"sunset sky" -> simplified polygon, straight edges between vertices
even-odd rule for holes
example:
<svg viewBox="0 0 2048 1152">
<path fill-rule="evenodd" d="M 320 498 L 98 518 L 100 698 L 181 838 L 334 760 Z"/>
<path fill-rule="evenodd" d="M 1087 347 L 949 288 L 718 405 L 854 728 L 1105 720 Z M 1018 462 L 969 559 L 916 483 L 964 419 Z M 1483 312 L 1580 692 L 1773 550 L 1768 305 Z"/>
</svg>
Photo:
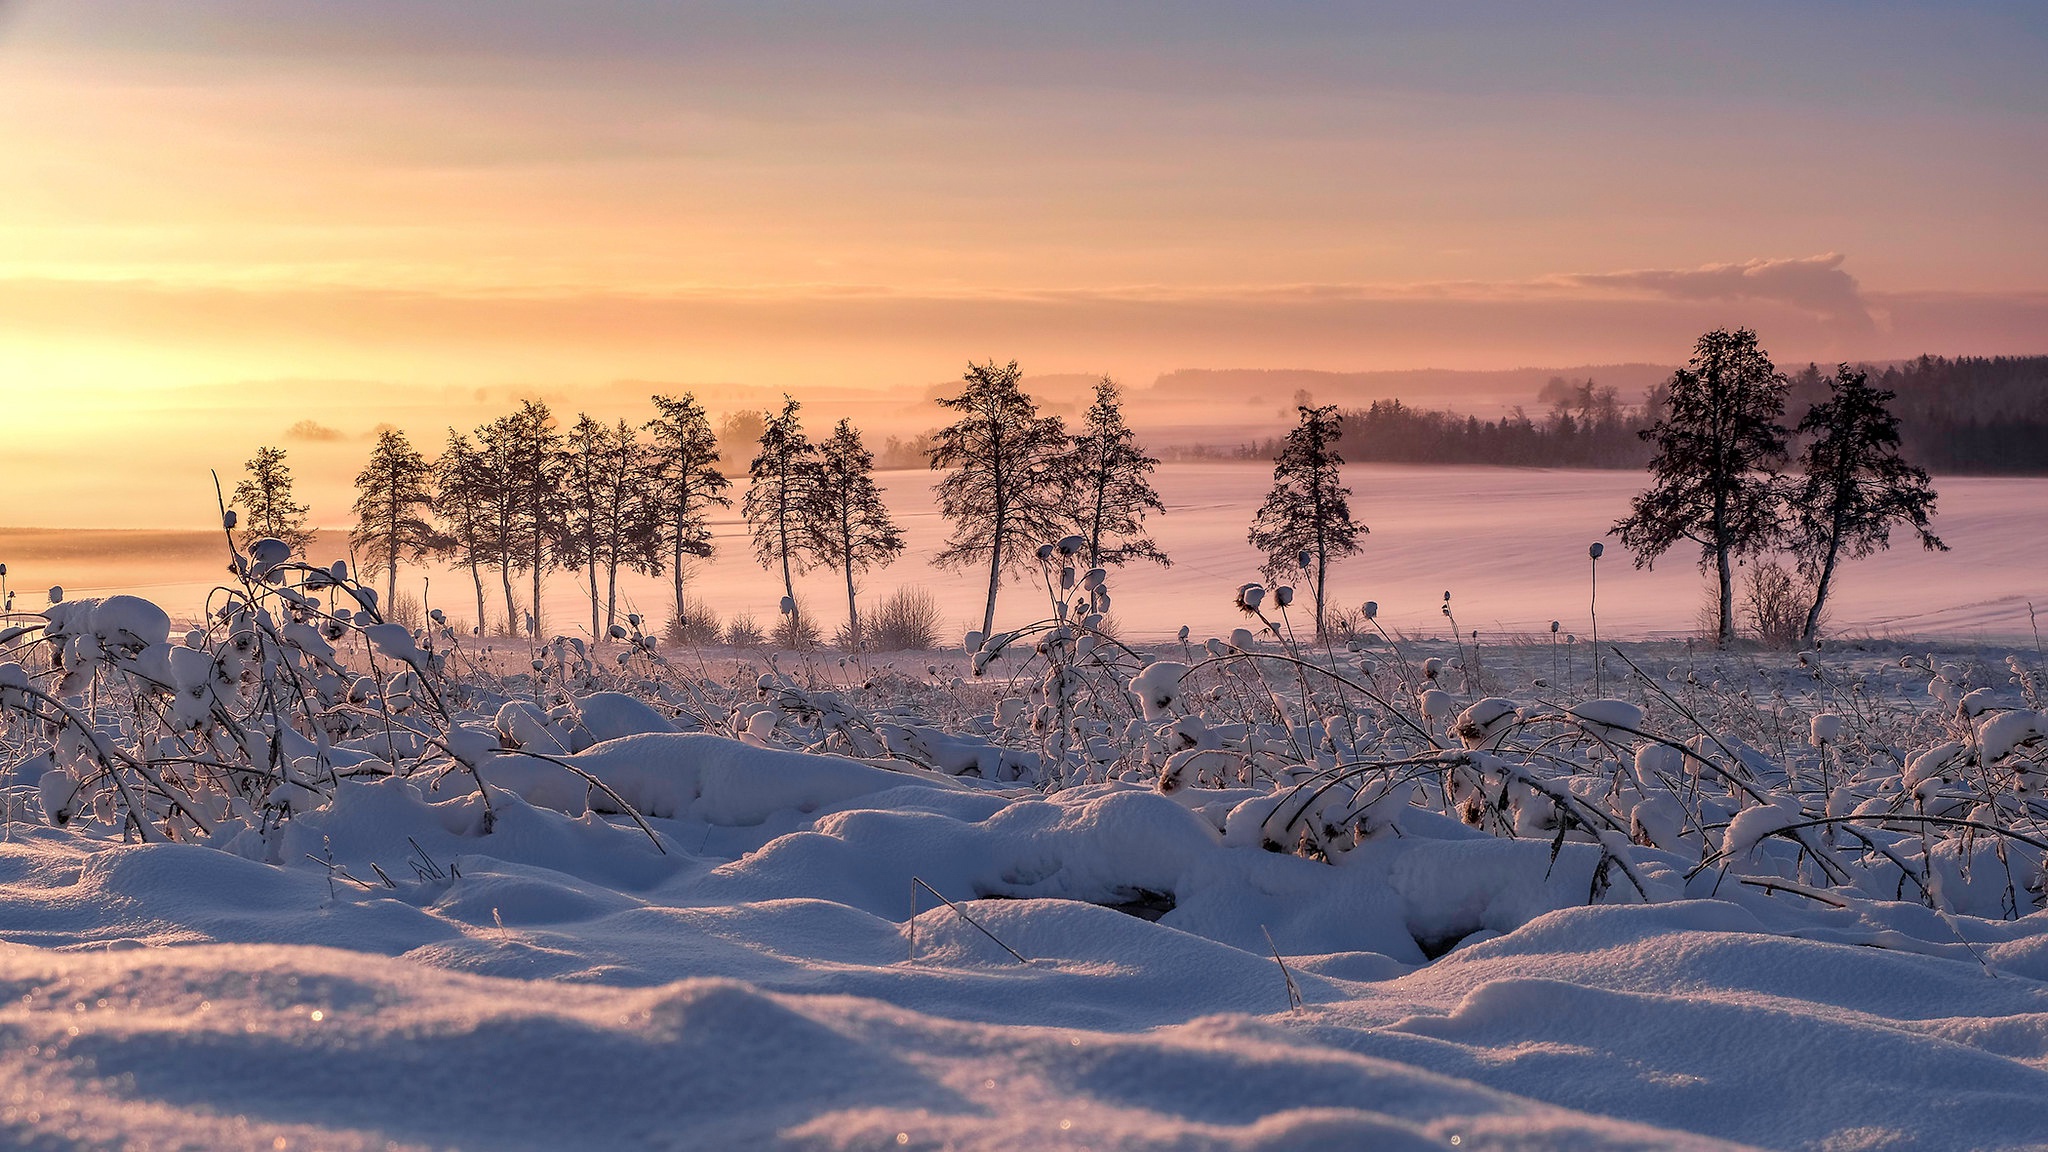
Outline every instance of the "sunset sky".
<svg viewBox="0 0 2048 1152">
<path fill-rule="evenodd" d="M 0 358 L 7 420 L 34 432 L 6 521 L 136 522 L 107 503 L 199 450 L 224 471 L 302 417 L 356 437 L 389 420 L 421 436 L 520 390 L 561 398 L 699 386 L 923 390 L 973 359 L 1020 359 L 1031 372 L 1111 372 L 1137 386 L 1180 367 L 1470 368 L 1682 360 L 1694 333 L 1717 323 L 1749 323 L 1782 361 L 2048 350 L 2048 8 L 2036 3 L 1234 5 L 914 4 L 194 0 L 0 1 Z M 80 473 L 101 452 L 130 471 Z"/>
</svg>

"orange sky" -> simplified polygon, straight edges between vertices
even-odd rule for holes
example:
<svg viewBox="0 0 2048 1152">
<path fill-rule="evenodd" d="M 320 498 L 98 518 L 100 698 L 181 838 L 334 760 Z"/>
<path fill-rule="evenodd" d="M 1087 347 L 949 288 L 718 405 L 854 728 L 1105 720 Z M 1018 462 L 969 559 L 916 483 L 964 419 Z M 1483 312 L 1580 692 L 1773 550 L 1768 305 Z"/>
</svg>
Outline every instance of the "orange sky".
<svg viewBox="0 0 2048 1152">
<path fill-rule="evenodd" d="M 1020 359 L 1031 372 L 1111 372 L 1135 386 L 1180 367 L 1465 368 L 1682 360 L 1693 334 L 1717 323 L 1750 323 L 1783 360 L 2048 351 L 2048 32 L 2032 4 L 1715 5 L 1710 13 L 1603 4 L 1088 6 L 716 4 L 209 0 L 171 6 L 136 0 L 0 1 L 0 369 L 7 420 L 36 430 L 6 522 L 150 523 L 213 465 L 227 471 L 301 417 L 359 436 L 389 420 L 423 438 L 503 395 L 704 386 L 918 393 L 972 359 Z"/>
</svg>

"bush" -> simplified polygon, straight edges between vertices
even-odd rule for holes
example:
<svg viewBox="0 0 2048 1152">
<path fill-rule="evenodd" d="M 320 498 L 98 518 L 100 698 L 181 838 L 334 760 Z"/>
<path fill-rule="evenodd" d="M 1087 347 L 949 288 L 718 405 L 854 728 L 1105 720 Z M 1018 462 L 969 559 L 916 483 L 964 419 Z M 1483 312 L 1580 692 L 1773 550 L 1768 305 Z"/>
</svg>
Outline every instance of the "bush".
<svg viewBox="0 0 2048 1152">
<path fill-rule="evenodd" d="M 426 615 L 421 598 L 401 589 L 395 595 L 391 604 L 387 606 L 383 614 L 385 621 L 399 624 L 412 631 L 418 631 L 426 626 Z"/>
<path fill-rule="evenodd" d="M 724 639 L 726 644 L 736 647 L 760 647 L 766 640 L 752 613 L 742 611 L 735 614 L 727 625 Z"/>
<path fill-rule="evenodd" d="M 924 586 L 911 585 L 898 588 L 869 613 L 863 629 L 869 650 L 881 651 L 930 650 L 938 645 L 942 622 L 937 597 Z"/>
<path fill-rule="evenodd" d="M 664 626 L 662 639 L 671 644 L 696 647 L 716 645 L 726 640 L 716 611 L 702 598 L 691 597 L 686 594 L 683 603 L 683 614 L 680 619 L 671 617 Z"/>
<path fill-rule="evenodd" d="M 1806 604 L 1810 602 L 1808 590 L 1777 560 L 1761 560 L 1749 565 L 1742 582 L 1740 611 L 1747 627 L 1762 644 L 1775 648 L 1789 648 L 1797 645 L 1804 622 Z"/>
<path fill-rule="evenodd" d="M 798 599 L 795 613 L 779 614 L 773 633 L 773 640 L 776 647 L 787 650 L 800 650 L 818 646 L 820 635 L 815 618 L 810 611 L 806 603 Z"/>
</svg>

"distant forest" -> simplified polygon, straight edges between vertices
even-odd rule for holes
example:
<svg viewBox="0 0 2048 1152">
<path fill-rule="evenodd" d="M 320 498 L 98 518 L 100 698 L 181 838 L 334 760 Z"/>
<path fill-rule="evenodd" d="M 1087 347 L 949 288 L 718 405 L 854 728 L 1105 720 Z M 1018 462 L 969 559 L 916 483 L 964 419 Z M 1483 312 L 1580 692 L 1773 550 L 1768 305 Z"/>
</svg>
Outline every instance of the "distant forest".
<svg viewBox="0 0 2048 1152">
<path fill-rule="evenodd" d="M 1593 381 L 1552 377 L 1538 392 L 1534 416 L 1519 406 L 1502 418 L 1484 419 L 1447 409 L 1419 408 L 1393 398 L 1343 410 L 1342 450 L 1347 460 L 1365 462 L 1636 469 L 1648 463 L 1650 447 L 1636 434 L 1656 421 L 1663 402 L 1662 386 L 1652 388 L 1635 404 L 1624 403 L 1617 390 Z M 2048 357 L 1925 357 L 1901 363 L 1862 366 L 1874 385 L 1895 393 L 1906 457 L 1932 472 L 1950 474 L 2048 474 Z M 1794 427 L 1812 403 L 1825 398 L 1828 372 L 1815 364 L 1791 374 L 1785 424 Z M 1166 459 L 1272 459 L 1279 446 L 1278 438 L 1226 447 L 1203 445 L 1161 451 Z"/>
</svg>

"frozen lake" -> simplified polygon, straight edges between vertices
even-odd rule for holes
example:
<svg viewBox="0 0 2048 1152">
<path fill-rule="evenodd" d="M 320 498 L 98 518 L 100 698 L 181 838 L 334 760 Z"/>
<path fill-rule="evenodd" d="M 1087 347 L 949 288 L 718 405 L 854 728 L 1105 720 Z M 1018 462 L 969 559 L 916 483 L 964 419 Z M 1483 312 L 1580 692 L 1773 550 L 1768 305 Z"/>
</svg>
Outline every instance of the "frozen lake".
<svg viewBox="0 0 2048 1152">
<path fill-rule="evenodd" d="M 1346 470 L 1357 516 L 1372 529 L 1363 552 L 1333 569 L 1332 599 L 1348 606 L 1375 599 L 1389 628 L 1429 634 L 1447 629 L 1438 608 L 1447 589 L 1463 629 L 1539 633 L 1555 618 L 1567 632 L 1588 629 L 1588 544 L 1604 534 L 1645 481 L 1641 472 L 1354 465 Z M 2027 602 L 2048 606 L 2048 478 L 1939 478 L 1940 510 L 1935 526 L 1954 551 L 1927 554 L 1901 535 L 1892 551 L 1847 566 L 1838 579 L 1832 614 L 1834 634 L 1921 634 L 2012 639 L 2030 636 Z M 1246 525 L 1271 483 L 1268 467 L 1242 464 L 1162 465 L 1156 480 L 1170 513 L 1154 519 L 1154 536 L 1174 560 L 1172 567 L 1138 566 L 1113 574 L 1114 615 L 1128 636 L 1169 637 L 1185 623 L 1200 637 L 1226 633 L 1242 622 L 1230 603 L 1237 584 L 1257 577 L 1258 557 L 1245 541 Z M 61 582 L 73 596 L 141 590 L 175 611 L 197 611 L 222 564 L 222 538 L 211 532 L 73 532 L 0 529 L 0 554 L 21 607 L 37 608 L 47 585 Z M 1638 570 L 1611 540 L 1600 566 L 1600 624 L 1604 636 L 1687 635 L 1709 593 L 1693 557 L 1673 551 L 1652 570 Z M 912 546 L 902 562 L 865 579 L 864 604 L 901 584 L 924 584 L 939 597 L 953 636 L 980 617 L 981 576 L 933 571 L 925 562 L 946 536 L 926 472 L 889 472 L 880 480 Z M 754 564 L 736 513 L 717 524 L 718 555 L 692 572 L 692 584 L 725 618 L 746 610 L 765 628 L 773 622 L 780 584 Z M 551 632 L 587 629 L 588 609 L 571 574 L 554 573 L 546 586 Z M 843 622 L 843 589 L 834 573 L 814 572 L 800 580 L 800 591 L 829 632 Z M 467 573 L 433 572 L 431 601 L 465 623 L 475 613 Z M 998 626 L 1021 624 L 1043 614 L 1044 592 L 1013 580 L 999 600 Z M 623 581 L 623 598 L 658 623 L 667 616 L 668 580 L 634 576 Z M 408 568 L 405 583 L 416 594 L 421 570 Z M 315 544 L 316 560 L 340 550 Z"/>
</svg>

